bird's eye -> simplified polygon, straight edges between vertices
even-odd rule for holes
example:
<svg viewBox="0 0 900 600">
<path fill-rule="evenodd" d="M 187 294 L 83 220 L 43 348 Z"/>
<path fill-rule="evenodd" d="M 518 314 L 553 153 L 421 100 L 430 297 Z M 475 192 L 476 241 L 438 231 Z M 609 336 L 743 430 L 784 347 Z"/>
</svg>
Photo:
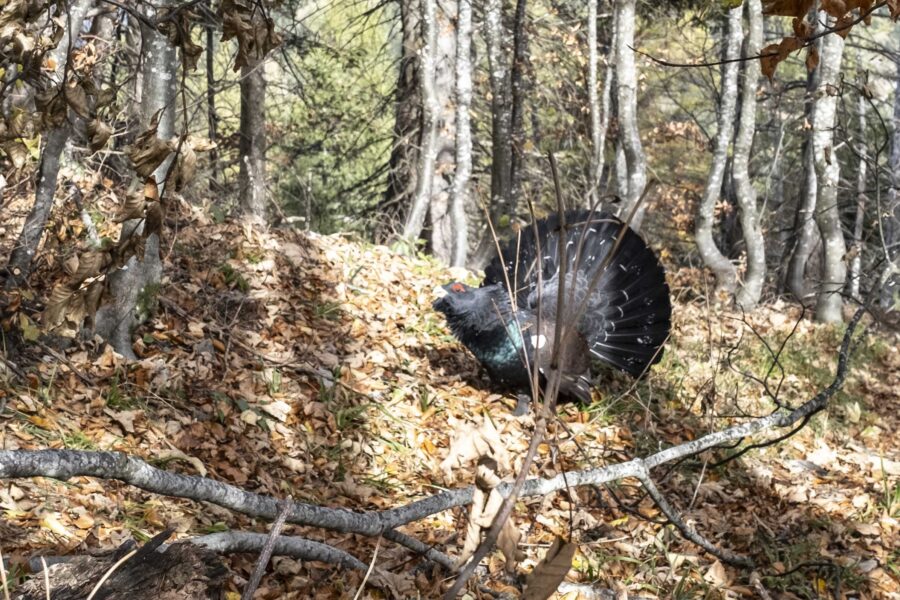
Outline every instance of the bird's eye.
<svg viewBox="0 0 900 600">
<path fill-rule="evenodd" d="M 457 293 L 461 293 L 465 291 L 465 287 L 460 283 L 455 283 L 450 286 L 450 290 L 453 292 Z"/>
</svg>

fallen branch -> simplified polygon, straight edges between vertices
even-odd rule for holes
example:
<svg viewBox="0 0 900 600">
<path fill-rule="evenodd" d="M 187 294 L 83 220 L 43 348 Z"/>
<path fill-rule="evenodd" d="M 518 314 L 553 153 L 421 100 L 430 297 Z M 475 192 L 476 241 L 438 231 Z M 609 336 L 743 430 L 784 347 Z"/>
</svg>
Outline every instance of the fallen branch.
<svg viewBox="0 0 900 600">
<path fill-rule="evenodd" d="M 179 474 L 158 469 L 138 458 L 121 453 L 66 450 L 0 450 L 0 479 L 32 477 L 48 477 L 64 481 L 79 476 L 86 476 L 118 480 L 152 493 L 208 502 L 248 515 L 274 520 L 279 511 L 276 499 L 203 477 Z M 607 483 L 631 477 L 643 481 L 647 479 L 651 470 L 664 464 L 683 459 L 762 432 L 791 426 L 823 410 L 829 400 L 842 386 L 848 374 L 851 339 L 864 311 L 860 308 L 848 324 L 840 349 L 835 377 L 831 384 L 812 399 L 792 410 L 781 408 L 769 416 L 753 420 L 641 458 L 602 467 L 564 473 L 551 478 L 533 478 L 524 482 L 519 497 L 543 496 L 563 489 Z M 453 561 L 439 550 L 394 529 L 449 509 L 466 505 L 472 500 L 473 487 L 446 491 L 391 510 L 367 512 L 325 507 L 291 501 L 287 522 L 347 533 L 356 533 L 373 537 L 382 536 L 448 568 L 452 568 Z M 365 564 L 348 555 L 337 564 L 365 570 Z M 506 497 L 513 486 L 507 482 L 496 489 Z M 274 551 L 279 555 L 279 544 L 290 544 L 280 537 Z M 256 534 L 213 534 L 221 536 L 252 536 Z M 226 538 L 206 537 L 219 543 Z M 248 537 L 233 537 L 247 544 Z M 341 551 L 325 546 L 336 553 Z"/>
</svg>

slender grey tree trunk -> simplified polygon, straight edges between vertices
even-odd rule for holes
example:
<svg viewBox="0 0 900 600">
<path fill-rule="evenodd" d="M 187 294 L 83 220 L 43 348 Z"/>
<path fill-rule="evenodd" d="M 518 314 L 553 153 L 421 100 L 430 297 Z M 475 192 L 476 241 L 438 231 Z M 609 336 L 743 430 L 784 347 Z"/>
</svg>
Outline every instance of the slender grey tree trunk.
<svg viewBox="0 0 900 600">
<path fill-rule="evenodd" d="M 765 242 L 760 224 L 756 190 L 750 180 L 749 162 L 755 131 L 757 103 L 756 99 L 760 74 L 760 62 L 751 57 L 758 55 L 762 44 L 762 10 L 760 0 L 748 0 L 745 2 L 748 24 L 748 30 L 744 52 L 747 61 L 743 63 L 743 73 L 739 127 L 735 138 L 732 170 L 736 196 L 739 209 L 742 232 L 747 254 L 747 268 L 743 282 L 736 296 L 737 303 L 746 310 L 754 308 L 760 300 L 766 272 Z"/>
<path fill-rule="evenodd" d="M 634 56 L 635 14 L 635 0 L 616 0 L 616 28 L 615 33 L 617 40 L 615 48 L 617 87 L 617 103 L 619 123 L 619 134 L 627 171 L 627 192 L 624 196 L 620 214 L 623 218 L 627 217 L 639 201 L 647 182 L 646 171 L 646 160 L 642 147 L 637 119 L 637 69 Z M 647 205 L 637 207 L 630 224 L 634 230 L 639 231 Z"/>
<path fill-rule="evenodd" d="M 454 22 L 457 17 L 457 0 L 443 0 L 437 4 L 436 23 L 436 47 L 434 85 L 437 111 L 435 115 L 436 130 L 434 156 L 435 165 L 432 174 L 431 195 L 428 209 L 430 224 L 430 235 L 429 242 L 431 253 L 444 264 L 451 264 L 455 236 L 461 232 L 455 231 L 451 211 L 452 180 L 455 169 L 456 113 L 454 107 L 456 43 L 456 27 Z"/>
<path fill-rule="evenodd" d="M 465 208 L 468 200 L 469 184 L 472 168 L 472 142 L 469 110 L 472 98 L 472 75 L 471 52 L 472 24 L 472 7 L 471 0 L 458 0 L 456 68 L 456 168 L 453 181 L 451 201 L 451 217 L 453 236 L 452 266 L 465 266 L 468 250 L 468 226 Z"/>
<path fill-rule="evenodd" d="M 60 159 L 72 132 L 72 126 L 68 119 L 75 116 L 66 108 L 67 119 L 58 126 L 50 128 L 45 134 L 37 175 L 34 204 L 25 221 L 21 232 L 7 264 L 7 277 L 4 287 L 11 289 L 20 286 L 29 276 L 54 200 L 60 166 Z M 51 55 L 57 65 L 52 80 L 61 89 L 67 84 L 64 80 L 69 53 L 81 30 L 87 12 L 94 0 L 77 0 L 70 5 L 63 35 Z"/>
<path fill-rule="evenodd" d="M 142 256 L 133 255 L 127 259 L 125 266 L 109 273 L 107 280 L 111 301 L 100 307 L 95 318 L 94 332 L 111 345 L 116 352 L 130 359 L 136 358 L 132 348 L 132 334 L 135 327 L 149 316 L 150 309 L 155 301 L 162 273 L 159 236 L 156 232 L 144 232 L 146 221 L 142 219 L 134 219 L 123 222 L 118 244 L 121 248 L 131 236 L 141 236 L 143 245 Z M 154 29 L 142 25 L 143 49 L 141 103 L 142 127 L 149 127 L 151 117 L 161 110 L 157 130 L 157 137 L 166 141 L 175 135 L 175 99 L 177 75 L 177 52 L 164 35 Z M 165 179 L 174 156 L 168 156 L 150 177 L 156 182 L 160 199 L 165 195 Z M 173 0 L 166 0 L 157 5 L 156 10 L 162 10 L 172 5 Z M 152 19 L 158 14 L 151 8 L 147 8 L 147 16 Z"/>
<path fill-rule="evenodd" d="M 265 107 L 266 85 L 263 59 L 257 59 L 242 67 L 240 90 L 241 103 L 239 152 L 240 158 L 239 181 L 239 199 L 244 217 L 259 225 L 266 223 L 267 204 L 266 197 L 266 162 Z"/>
<path fill-rule="evenodd" d="M 422 0 L 422 22 L 424 43 L 420 53 L 420 81 L 422 101 L 422 116 L 423 130 L 416 190 L 404 227 L 402 236 L 412 250 L 423 230 L 431 198 L 436 156 L 437 118 L 440 109 L 435 88 L 435 80 L 437 45 L 436 19 L 437 5 L 436 0 Z"/>
<path fill-rule="evenodd" d="M 733 293 L 737 284 L 735 267 L 728 258 L 724 256 L 716 245 L 713 236 L 715 220 L 715 207 L 720 198 L 728 154 L 728 149 L 733 135 L 737 89 L 738 63 L 734 61 L 739 57 L 742 33 L 741 16 L 743 7 L 739 6 L 729 10 L 726 17 L 727 25 L 724 41 L 724 59 L 729 62 L 723 65 L 717 131 L 710 170 L 703 196 L 699 204 L 695 232 L 698 249 L 704 263 L 715 275 L 717 288 Z"/>
<path fill-rule="evenodd" d="M 819 66 L 821 73 L 815 103 L 813 123 L 813 145 L 816 175 L 819 185 L 819 195 L 816 212 L 816 221 L 823 243 L 824 252 L 823 267 L 823 278 L 817 298 L 816 319 L 823 322 L 842 322 L 842 293 L 846 280 L 846 265 L 844 261 L 846 246 L 841 224 L 838 202 L 838 188 L 840 181 L 840 164 L 834 148 L 834 130 L 836 118 L 837 97 L 829 93 L 829 89 L 838 84 L 844 41 L 840 35 L 828 35 L 823 38 L 823 48 Z M 824 12 L 820 18 L 825 19 Z"/>
<path fill-rule="evenodd" d="M 859 302 L 862 301 L 860 290 L 864 224 L 867 199 L 866 191 L 868 159 L 867 126 L 867 115 L 868 101 L 862 93 L 857 93 L 857 102 L 858 132 L 856 143 L 856 151 L 858 155 L 857 167 L 856 198 L 853 233 L 853 243 L 850 253 L 848 292 L 851 298 Z M 858 70 L 862 71 L 861 53 L 857 48 L 856 59 Z M 861 72 L 857 82 L 861 90 L 865 82 Z"/>
<path fill-rule="evenodd" d="M 502 237 L 510 225 L 513 215 L 511 174 L 512 170 L 511 124 L 512 120 L 509 64 L 504 51 L 504 34 L 502 8 L 502 0 L 485 0 L 483 23 L 491 93 L 491 194 L 487 212 L 497 234 Z M 482 268 L 496 250 L 490 228 L 486 228 L 469 264 L 473 268 Z"/>
<path fill-rule="evenodd" d="M 885 309 L 896 308 L 900 302 L 900 242 L 900 58 L 895 58 L 895 66 L 897 75 L 892 120 L 893 128 L 888 166 L 890 175 L 886 203 L 879 211 L 879 216 L 885 254 L 885 260 L 889 261 L 887 278 L 879 291 L 874 292 L 880 294 L 879 303 Z M 900 46 L 900 30 L 895 29 L 896 37 Z"/>
<path fill-rule="evenodd" d="M 589 189 L 587 199 L 589 206 L 598 206 L 605 158 L 605 145 L 610 115 L 613 69 L 611 57 L 615 55 L 616 37 L 614 28 L 606 60 L 605 74 L 602 86 L 602 92 L 598 92 L 599 55 L 598 22 L 598 5 L 601 0 L 589 0 L 587 43 L 589 47 L 588 79 L 589 101 L 591 120 L 591 136 L 592 144 L 591 151 Z"/>
<path fill-rule="evenodd" d="M 395 237 L 405 222 L 414 200 L 418 184 L 418 169 L 420 162 L 420 149 L 422 145 L 422 107 L 420 61 L 418 53 L 422 37 L 419 1 L 413 0 L 401 0 L 399 4 L 401 32 L 401 53 L 396 91 L 395 116 L 392 151 L 389 161 L 388 187 L 378 208 L 379 221 L 375 234 L 376 240 L 383 243 Z"/>
<path fill-rule="evenodd" d="M 214 63 L 214 57 L 216 45 L 215 36 L 215 24 L 211 22 L 206 28 L 205 35 L 206 44 L 205 53 L 205 64 L 208 138 L 213 145 L 208 156 L 210 171 L 208 189 L 211 194 L 218 192 L 221 188 L 222 184 L 217 150 L 216 145 L 218 141 L 218 115 L 216 109 L 216 97 Z M 207 0 L 207 7 L 211 14 L 213 9 L 211 0 Z M 310 222 L 307 215 L 307 224 Z"/>
<path fill-rule="evenodd" d="M 807 268 L 812 253 L 818 242 L 818 233 L 816 229 L 814 217 L 818 198 L 818 184 L 815 166 L 812 137 L 814 132 L 810 129 L 807 134 L 802 156 L 804 179 L 794 225 L 794 241 L 786 274 L 785 287 L 800 301 L 805 303 L 811 295 L 806 276 Z M 814 115 L 815 95 L 821 75 L 821 59 L 818 66 L 807 75 L 807 90 L 805 110 L 807 121 L 811 123 Z M 822 53 L 822 38 L 816 42 L 820 58 Z M 821 30 L 814 12 L 812 17 L 817 23 L 817 32 Z"/>
</svg>

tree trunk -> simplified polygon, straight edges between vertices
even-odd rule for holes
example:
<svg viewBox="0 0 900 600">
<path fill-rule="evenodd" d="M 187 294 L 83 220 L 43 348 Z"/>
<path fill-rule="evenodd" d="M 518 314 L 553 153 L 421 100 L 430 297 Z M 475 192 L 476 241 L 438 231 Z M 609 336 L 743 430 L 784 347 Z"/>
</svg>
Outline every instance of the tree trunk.
<svg viewBox="0 0 900 600">
<path fill-rule="evenodd" d="M 123 222 L 118 243 L 123 248 L 131 236 L 141 236 L 143 247 L 140 258 L 134 255 L 128 258 L 125 266 L 110 273 L 107 278 L 109 294 L 112 300 L 100 307 L 95 317 L 94 332 L 110 344 L 116 352 L 129 359 L 135 358 L 132 346 L 132 334 L 135 327 L 148 316 L 155 299 L 162 272 L 159 237 L 155 232 L 144 233 L 145 219 L 133 219 Z M 156 136 L 164 140 L 172 139 L 175 131 L 175 98 L 177 74 L 177 53 L 167 38 L 156 30 L 142 25 L 144 55 L 142 65 L 141 113 L 144 127 L 149 126 L 149 120 L 160 110 Z M 159 198 L 163 199 L 165 192 L 165 178 L 174 156 L 170 154 L 151 176 L 157 185 Z M 157 12 L 167 9 L 174 0 L 167 0 L 158 4 L 156 10 L 148 8 L 146 16 L 151 19 L 156 18 Z"/>
<path fill-rule="evenodd" d="M 205 52 L 207 117 L 208 137 L 213 146 L 209 152 L 209 166 L 210 170 L 208 190 L 212 194 L 220 191 L 222 186 L 218 156 L 218 150 L 216 146 L 218 142 L 218 117 L 215 104 L 216 98 L 214 65 L 215 39 L 215 24 L 211 21 L 206 28 L 206 45 Z M 213 14 L 212 0 L 207 0 L 207 9 Z"/>
<path fill-rule="evenodd" d="M 794 225 L 794 241 L 786 275 L 785 287 L 801 302 L 805 304 L 811 294 L 807 283 L 806 272 L 809 259 L 818 241 L 814 218 L 817 203 L 818 185 L 815 167 L 812 139 L 814 134 L 810 128 L 804 144 L 802 158 L 804 179 Z M 815 103 L 814 96 L 817 89 L 822 68 L 820 61 L 816 68 L 809 72 L 807 78 L 807 90 L 805 112 L 807 122 L 812 123 Z M 817 41 L 818 55 L 822 55 L 822 38 Z M 817 23 L 817 33 L 821 30 L 814 12 L 812 21 Z"/>
<path fill-rule="evenodd" d="M 749 161 L 755 131 L 757 103 L 756 99 L 760 74 L 760 62 L 752 58 L 759 53 L 762 41 L 762 10 L 760 0 L 747 0 L 745 4 L 748 18 L 748 30 L 744 53 L 747 61 L 743 63 L 743 79 L 739 128 L 734 142 L 733 175 L 736 197 L 740 213 L 741 227 L 747 254 L 747 268 L 742 285 L 736 296 L 737 303 L 746 310 L 754 308 L 759 303 L 765 278 L 766 268 L 765 241 L 761 230 L 756 191 L 750 180 Z"/>
<path fill-rule="evenodd" d="M 634 58 L 635 12 L 635 0 L 616 0 L 616 48 L 617 104 L 618 108 L 619 134 L 627 171 L 627 190 L 619 215 L 625 219 L 638 204 L 647 182 L 646 173 L 646 160 L 641 143 L 637 120 L 637 70 Z M 630 224 L 636 232 L 640 229 L 646 206 L 638 206 Z"/>
<path fill-rule="evenodd" d="M 709 175 L 702 199 L 699 203 L 695 233 L 698 250 L 705 265 L 712 270 L 716 278 L 716 287 L 733 293 L 736 287 L 736 271 L 734 265 L 721 252 L 714 241 L 713 234 L 716 204 L 720 198 L 730 142 L 733 134 L 737 89 L 738 63 L 734 61 L 739 57 L 742 31 L 741 18 L 742 6 L 729 10 L 726 17 L 727 27 L 724 39 L 724 58 L 727 62 L 723 65 L 717 130 Z"/>
<path fill-rule="evenodd" d="M 44 134 L 44 143 L 37 175 L 35 194 L 35 202 L 25 221 L 21 232 L 7 264 L 7 278 L 4 287 L 11 289 L 18 287 L 28 279 L 54 201 L 61 157 L 72 131 L 69 118 L 74 118 L 74 114 L 66 109 L 69 116 L 61 125 L 52 128 Z M 94 0 L 78 0 L 69 6 L 66 29 L 51 55 L 57 66 L 53 77 L 54 83 L 62 89 L 66 84 L 65 77 L 70 48 L 75 47 L 75 42 L 82 28 L 87 12 Z"/>
<path fill-rule="evenodd" d="M 434 165 L 429 207 L 430 227 L 429 247 L 432 254 L 444 264 L 451 264 L 454 240 L 460 232 L 454 230 L 451 208 L 452 180 L 455 169 L 456 113 L 454 107 L 456 40 L 456 27 L 454 23 L 457 16 L 456 0 L 446 0 L 437 3 L 434 87 L 436 99 Z"/>
<path fill-rule="evenodd" d="M 511 194 L 510 201 L 513 212 L 519 206 L 522 196 L 524 176 L 524 144 L 525 140 L 524 127 L 524 118 L 525 98 L 527 93 L 526 72 L 528 60 L 528 42 L 525 24 L 527 12 L 527 0 L 516 0 L 516 6 L 513 23 L 513 57 L 510 86 L 511 90 L 511 131 L 510 142 L 512 147 L 511 152 Z"/>
<path fill-rule="evenodd" d="M 472 97 L 472 76 L 471 53 L 472 23 L 472 7 L 471 0 L 458 0 L 457 45 L 456 56 L 456 168 L 453 181 L 451 201 L 451 220 L 453 235 L 453 248 L 451 266 L 465 266 L 468 249 L 468 226 L 465 208 L 468 200 L 469 184 L 472 168 L 472 143 L 469 111 Z"/>
<path fill-rule="evenodd" d="M 501 238 L 508 230 L 513 218 L 511 169 L 512 165 L 511 133 L 510 78 L 508 62 L 504 52 L 504 33 L 501 0 L 486 0 L 483 19 L 491 96 L 491 194 L 487 213 L 495 231 Z M 486 228 L 470 261 L 470 266 L 477 269 L 483 267 L 495 251 L 495 244 L 490 228 Z"/>
<path fill-rule="evenodd" d="M 883 241 L 886 254 L 885 259 L 890 263 L 886 281 L 876 293 L 880 294 L 879 304 L 885 309 L 891 309 L 896 307 L 900 301 L 898 294 L 900 290 L 900 58 L 895 58 L 895 66 L 897 73 L 892 121 L 893 127 L 889 160 L 889 169 L 890 177 L 886 203 L 879 216 L 883 233 Z M 896 36 L 900 42 L 900 30 L 895 29 Z"/>
<path fill-rule="evenodd" d="M 844 261 L 846 250 L 838 206 L 838 186 L 840 182 L 840 164 L 834 148 L 834 130 L 836 118 L 837 97 L 829 93 L 829 88 L 837 86 L 844 44 L 843 38 L 838 35 L 827 35 L 823 40 L 823 48 L 819 66 L 821 73 L 815 102 L 813 124 L 813 146 L 816 174 L 819 185 L 819 196 L 815 216 L 824 247 L 823 278 L 817 298 L 816 319 L 822 322 L 843 322 L 841 293 L 846 281 L 846 265 Z"/>
<path fill-rule="evenodd" d="M 251 60 L 242 69 L 240 88 L 241 103 L 239 149 L 240 162 L 239 179 L 239 199 L 244 217 L 259 225 L 266 223 L 266 159 L 265 105 L 266 85 L 263 60 Z"/>
<path fill-rule="evenodd" d="M 403 229 L 403 237 L 412 252 L 423 229 L 431 198 L 436 154 L 437 116 L 440 109 L 435 88 L 435 79 L 437 47 L 436 19 L 437 5 L 436 0 L 422 0 L 422 20 L 424 44 L 421 51 L 420 83 L 422 99 L 422 120 L 423 126 L 422 145 L 419 157 L 416 192 Z"/>
<path fill-rule="evenodd" d="M 601 94 L 597 92 L 599 63 L 598 32 L 598 5 L 601 0 L 589 0 L 588 27 L 587 41 L 589 48 L 588 82 L 591 119 L 591 138 L 592 142 L 589 181 L 590 187 L 587 197 L 589 206 L 595 207 L 600 205 L 602 180 L 605 158 L 605 144 L 609 125 L 613 71 L 613 63 L 611 59 L 614 55 L 616 44 L 615 30 L 613 29 L 612 39 L 607 52 L 605 74 Z"/>
<path fill-rule="evenodd" d="M 851 258 L 849 269 L 848 294 L 858 302 L 862 302 L 860 287 L 865 213 L 867 201 L 866 191 L 868 158 L 867 127 L 867 114 L 868 102 L 863 93 L 857 93 L 857 103 L 858 133 L 856 141 L 856 151 L 858 153 L 857 168 L 856 204 L 854 217 L 853 238 L 853 245 L 850 252 Z M 858 71 L 862 70 L 861 53 L 857 48 L 856 59 Z M 860 90 L 865 83 L 863 74 L 859 72 L 857 84 Z"/>
<path fill-rule="evenodd" d="M 395 118 L 392 149 L 389 161 L 388 186 L 378 208 L 379 221 L 375 234 L 375 240 L 384 244 L 396 235 L 401 224 L 405 222 L 416 192 L 418 181 L 419 150 L 422 143 L 422 103 L 420 74 L 419 48 L 422 38 L 419 3 L 415 0 L 400 0 L 399 5 L 402 36 L 398 78 L 396 89 Z"/>
</svg>

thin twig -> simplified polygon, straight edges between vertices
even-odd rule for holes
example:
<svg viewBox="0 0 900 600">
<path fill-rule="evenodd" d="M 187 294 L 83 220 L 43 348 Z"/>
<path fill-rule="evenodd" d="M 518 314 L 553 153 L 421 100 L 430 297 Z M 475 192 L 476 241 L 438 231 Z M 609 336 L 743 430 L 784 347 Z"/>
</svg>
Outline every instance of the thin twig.
<svg viewBox="0 0 900 600">
<path fill-rule="evenodd" d="M 253 595 L 259 586 L 263 575 L 271 557 L 278 537 L 284 526 L 292 505 L 292 498 L 289 496 L 279 503 L 279 511 L 276 519 L 273 524 L 250 579 L 242 594 L 241 600 L 252 600 Z"/>
</svg>

